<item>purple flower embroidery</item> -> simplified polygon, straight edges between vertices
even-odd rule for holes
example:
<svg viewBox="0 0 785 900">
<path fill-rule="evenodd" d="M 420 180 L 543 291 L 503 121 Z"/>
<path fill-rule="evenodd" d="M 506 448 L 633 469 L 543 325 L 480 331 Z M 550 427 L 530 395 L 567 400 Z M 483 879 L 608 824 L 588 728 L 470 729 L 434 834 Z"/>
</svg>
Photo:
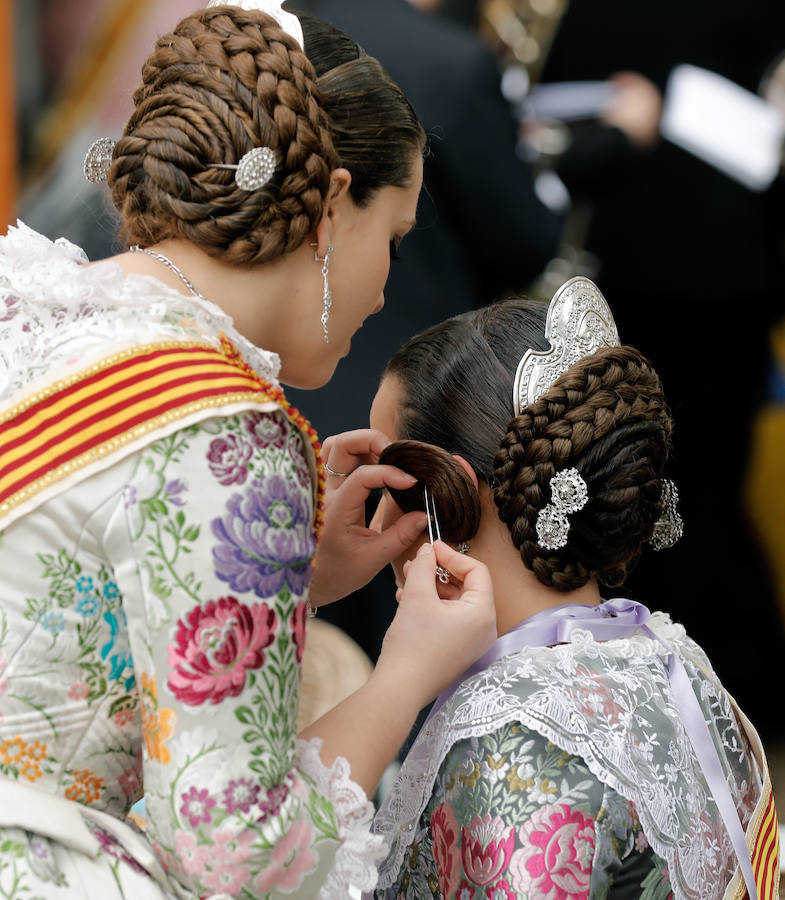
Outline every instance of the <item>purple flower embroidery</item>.
<svg viewBox="0 0 785 900">
<path fill-rule="evenodd" d="M 187 489 L 186 483 L 179 479 L 174 479 L 166 483 L 165 488 L 169 500 L 173 505 L 180 506 L 185 505 L 185 501 L 179 495 Z"/>
<path fill-rule="evenodd" d="M 228 786 L 224 790 L 225 804 L 226 812 L 231 815 L 239 811 L 245 814 L 249 813 L 251 806 L 257 802 L 260 786 L 247 779 L 239 779 L 230 781 Z"/>
<path fill-rule="evenodd" d="M 197 828 L 200 822 L 209 823 L 212 818 L 210 811 L 217 803 L 210 795 L 207 789 L 199 790 L 192 786 L 187 793 L 181 794 L 182 802 L 180 809 L 181 814 L 188 819 L 192 828 Z"/>
<path fill-rule="evenodd" d="M 263 823 L 269 818 L 273 818 L 279 814 L 281 807 L 288 796 L 289 792 L 289 787 L 285 782 L 274 787 L 267 789 L 266 795 L 266 799 L 259 803 L 259 808 L 261 813 L 257 819 L 258 822 Z"/>
<path fill-rule="evenodd" d="M 134 859 L 127 854 L 124 847 L 111 835 L 96 825 L 90 825 L 90 829 L 101 845 L 104 852 L 116 859 L 122 861 L 130 866 L 136 871 L 143 874 L 149 875 L 149 873 Z"/>
<path fill-rule="evenodd" d="M 225 437 L 215 438 L 211 442 L 207 455 L 208 464 L 212 473 L 222 485 L 243 484 L 247 478 L 248 470 L 247 465 L 253 453 L 253 447 L 249 442 L 242 440 L 232 433 Z"/>
<path fill-rule="evenodd" d="M 261 449 L 265 449 L 271 446 L 282 450 L 286 445 L 288 428 L 279 416 L 260 413 L 251 413 L 245 417 L 245 427 L 255 445 Z"/>
<path fill-rule="evenodd" d="M 243 495 L 234 494 L 227 503 L 228 514 L 212 522 L 213 535 L 222 543 L 212 549 L 217 578 L 229 583 L 235 592 L 253 591 L 261 598 L 275 596 L 285 585 L 294 593 L 301 595 L 311 580 L 310 560 L 315 548 L 308 506 L 298 489 L 277 474 L 255 482 Z"/>
</svg>

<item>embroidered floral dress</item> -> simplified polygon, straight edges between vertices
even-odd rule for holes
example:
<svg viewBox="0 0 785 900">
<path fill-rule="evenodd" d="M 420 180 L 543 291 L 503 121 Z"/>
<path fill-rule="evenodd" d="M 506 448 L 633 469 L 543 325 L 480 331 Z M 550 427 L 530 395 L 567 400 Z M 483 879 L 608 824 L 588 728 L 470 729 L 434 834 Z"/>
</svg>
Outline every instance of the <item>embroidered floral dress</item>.
<svg viewBox="0 0 785 900">
<path fill-rule="evenodd" d="M 319 743 L 295 741 L 305 610 L 314 546 L 313 468 L 308 443 L 280 405 L 249 401 L 192 414 L 81 470 L 25 504 L 0 534 L 0 892 L 7 900 L 87 898 L 315 897 L 346 898 L 351 884 L 372 888 L 381 839 L 368 834 L 372 809 L 341 759 L 329 770 L 319 761 Z M 274 384 L 278 359 L 246 344 L 216 308 L 169 290 L 152 279 L 125 276 L 111 263 L 83 269 L 82 253 L 66 243 L 55 245 L 21 226 L 0 242 L 0 349 L 3 407 L 124 348 L 163 339 L 198 339 L 217 347 L 219 332 L 228 335 L 257 374 Z M 88 853 L 68 831 L 69 803 L 60 826 L 54 810 L 48 834 L 20 824 L 3 800 L 3 786 L 13 781 L 80 804 L 94 849 Z M 150 825 L 144 837 L 122 824 L 129 807 L 144 791 Z"/>
<path fill-rule="evenodd" d="M 651 900 L 722 898 L 737 862 L 678 715 L 660 643 L 641 636 L 598 643 L 586 632 L 575 632 L 572 644 L 525 649 L 501 660 L 463 684 L 422 730 L 374 824 L 390 843 L 391 852 L 380 868 L 380 885 L 374 896 L 388 900 Z M 746 828 L 761 793 L 760 774 L 725 693 L 700 649 L 662 615 L 656 613 L 650 624 L 682 657 L 717 747 L 742 823 Z"/>
</svg>

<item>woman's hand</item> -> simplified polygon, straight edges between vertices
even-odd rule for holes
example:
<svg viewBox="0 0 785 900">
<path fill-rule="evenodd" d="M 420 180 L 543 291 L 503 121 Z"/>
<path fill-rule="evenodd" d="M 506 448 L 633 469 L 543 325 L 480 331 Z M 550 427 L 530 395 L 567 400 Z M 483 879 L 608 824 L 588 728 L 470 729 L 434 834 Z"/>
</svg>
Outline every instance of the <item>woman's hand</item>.
<svg viewBox="0 0 785 900">
<path fill-rule="evenodd" d="M 380 531 L 366 527 L 365 503 L 372 490 L 388 486 L 398 488 L 411 487 L 417 480 L 394 467 L 378 465 L 379 456 L 390 441 L 382 432 L 364 429 L 344 433 L 327 439 L 323 447 L 323 458 L 328 465 L 324 530 L 317 548 L 314 573 L 309 596 L 312 606 L 317 607 L 341 598 L 367 584 L 382 568 L 400 555 L 416 541 L 427 525 L 427 518 L 424 512 L 412 512 L 400 517 L 386 529 Z"/>
<path fill-rule="evenodd" d="M 447 687 L 489 648 L 497 636 L 492 582 L 489 571 L 483 563 L 455 551 L 443 542 L 437 541 L 434 545 L 424 544 L 406 568 L 406 584 L 397 594 L 398 610 L 385 637 L 381 654 L 372 678 L 388 680 L 414 695 L 421 709 Z M 449 585 L 442 585 L 436 578 L 436 563 L 449 571 L 452 577 Z"/>
</svg>

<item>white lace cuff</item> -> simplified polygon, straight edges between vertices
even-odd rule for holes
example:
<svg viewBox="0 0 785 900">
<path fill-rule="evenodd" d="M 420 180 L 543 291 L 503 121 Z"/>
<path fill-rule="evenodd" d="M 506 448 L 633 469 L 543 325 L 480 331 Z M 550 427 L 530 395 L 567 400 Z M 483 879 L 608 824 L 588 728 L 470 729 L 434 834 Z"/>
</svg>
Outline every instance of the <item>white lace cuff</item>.
<svg viewBox="0 0 785 900">
<path fill-rule="evenodd" d="M 374 814 L 374 808 L 361 787 L 351 780 L 350 765 L 344 757 L 338 757 L 328 769 L 319 756 L 322 745 L 322 738 L 314 738 L 309 741 L 297 740 L 296 767 L 314 782 L 315 787 L 332 805 L 337 822 L 341 842 L 335 856 L 333 866 L 325 883 L 320 889 L 316 900 L 345 900 L 350 894 L 350 887 L 369 892 L 376 886 L 378 875 L 378 863 L 388 852 L 384 839 L 371 833 L 370 828 Z"/>
</svg>

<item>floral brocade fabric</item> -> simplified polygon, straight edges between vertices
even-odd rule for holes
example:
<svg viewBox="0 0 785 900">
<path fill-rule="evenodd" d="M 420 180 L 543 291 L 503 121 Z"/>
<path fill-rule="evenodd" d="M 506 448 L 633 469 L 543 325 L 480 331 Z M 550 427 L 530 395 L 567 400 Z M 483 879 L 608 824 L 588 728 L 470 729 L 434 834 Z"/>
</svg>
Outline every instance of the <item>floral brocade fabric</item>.
<svg viewBox="0 0 785 900">
<path fill-rule="evenodd" d="M 377 894 L 378 898 L 462 900 L 670 900 L 673 896 L 667 865 L 650 847 L 633 805 L 593 776 L 583 760 L 567 753 L 518 723 L 511 723 L 488 735 L 456 743 L 443 763 L 417 837 L 406 852 L 403 868 L 394 886 Z"/>
<path fill-rule="evenodd" d="M 46 823 L 51 835 L 0 824 L 0 896 L 8 900 L 133 900 L 308 897 L 344 900 L 350 884 L 373 888 L 382 840 L 369 833 L 373 809 L 341 758 L 328 769 L 319 759 L 320 741 L 296 741 L 300 669 L 305 639 L 305 609 L 314 550 L 312 477 L 303 436 L 280 408 L 268 403 L 260 410 L 210 412 L 68 486 L 10 524 L 0 535 L 0 792 L 7 778 L 74 801 L 97 812 L 83 817 L 101 850 L 95 859 L 73 847 L 54 814 Z M 39 380 L 112 350 L 112 328 L 138 344 L 165 335 L 216 339 L 215 312 L 148 279 L 126 279 L 113 264 L 81 270 L 79 252 L 22 229 L 0 243 L 0 326 L 11 322 L 22 307 L 35 314 L 26 286 L 38 294 Z M 126 825 L 128 809 L 144 793 L 148 825 L 144 835 Z M 12 369 L 13 347 L 1 329 L 0 361 L 20 383 L 33 374 Z M 275 378 L 265 353 L 245 356 L 264 377 Z M 216 323 L 237 346 L 244 346 L 225 318 Z M 24 270 L 25 246 L 38 267 Z M 117 826 L 101 828 L 101 811 Z M 54 298 L 47 313 L 47 284 Z M 87 305 L 93 318 L 81 319 Z"/>
</svg>

